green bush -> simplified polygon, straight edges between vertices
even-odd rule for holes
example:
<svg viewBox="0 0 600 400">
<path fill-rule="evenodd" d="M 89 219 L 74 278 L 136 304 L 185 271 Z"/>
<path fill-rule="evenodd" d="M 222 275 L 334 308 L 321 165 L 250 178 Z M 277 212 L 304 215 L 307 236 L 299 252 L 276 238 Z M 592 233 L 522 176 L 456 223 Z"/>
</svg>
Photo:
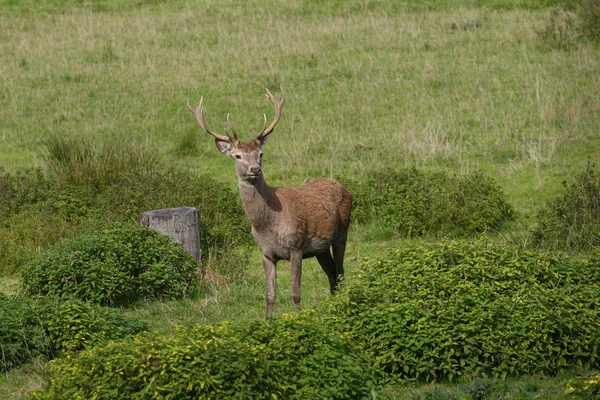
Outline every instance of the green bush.
<svg viewBox="0 0 600 400">
<path fill-rule="evenodd" d="M 46 162 L 50 172 L 46 174 L 40 170 L 25 170 L 12 173 L 0 169 L 0 272 L 13 273 L 32 250 L 55 243 L 61 239 L 75 237 L 87 232 L 99 230 L 115 222 L 124 222 L 138 219 L 140 213 L 151 210 L 192 205 L 199 210 L 201 222 L 201 236 L 204 248 L 209 250 L 224 248 L 229 249 L 252 243 L 249 223 L 244 213 L 238 194 L 225 185 L 206 175 L 197 175 L 184 170 L 167 167 L 154 155 L 146 156 L 144 147 L 110 142 L 101 145 L 82 140 L 64 140 L 56 138 L 48 143 Z M 213 255 L 213 259 L 229 252 L 224 251 Z"/>
<path fill-rule="evenodd" d="M 82 138 L 65 139 L 60 137 L 52 137 L 46 145 L 46 163 L 50 172 L 62 189 L 60 194 L 72 198 L 66 189 L 70 186 L 79 188 L 77 199 L 84 199 L 83 203 L 70 211 L 97 209 L 103 217 L 118 222 L 135 218 L 142 212 L 156 209 L 185 206 L 193 206 L 199 209 L 202 220 L 202 239 L 208 246 L 224 244 L 232 240 L 244 243 L 251 243 L 250 229 L 239 200 L 239 196 L 224 185 L 217 182 L 209 176 L 197 176 L 189 172 L 166 167 L 155 152 L 139 144 L 110 140 L 99 143 L 88 141 Z"/>
<path fill-rule="evenodd" d="M 240 245 L 253 243 L 249 223 L 244 211 L 238 194 L 223 184 L 206 175 L 198 176 L 182 170 L 167 170 L 129 182 L 125 188 L 120 184 L 114 184 L 105 187 L 96 195 L 95 204 L 112 221 L 122 221 L 126 219 L 137 218 L 141 212 L 158 209 L 185 206 L 196 207 L 199 212 L 202 243 L 207 248 L 214 246 Z"/>
<path fill-rule="evenodd" d="M 563 183 L 565 192 L 554 200 L 548 203 L 544 209 L 538 214 L 537 225 L 532 232 L 532 240 L 533 244 L 541 247 L 557 249 L 569 249 L 578 250 L 594 248 L 600 246 L 600 178 L 595 171 L 595 165 L 590 165 L 584 173 L 579 174 L 571 184 Z"/>
<path fill-rule="evenodd" d="M 86 187 L 70 186 L 60 188 L 57 183 L 40 170 L 23 170 L 11 173 L 0 169 L 0 273 L 10 274 L 17 271 L 17 267 L 28 255 L 41 247 L 53 244 L 65 237 L 72 237 L 99 225 L 102 212 L 93 206 L 94 195 Z"/>
<path fill-rule="evenodd" d="M 30 204 L 35 204 L 46 200 L 53 185 L 51 180 L 39 169 L 26 169 L 11 173 L 0 167 L 0 228 L 6 226 L 6 218 L 13 214 L 17 214 Z"/>
<path fill-rule="evenodd" d="M 512 209 L 506 202 L 501 191 L 492 179 L 481 173 L 459 176 L 450 175 L 445 173 L 426 173 L 415 168 L 377 171 L 371 174 L 362 182 L 344 181 L 354 196 L 353 219 L 362 223 L 373 221 L 392 228 L 403 236 L 412 237 L 423 235 L 427 233 L 441 235 L 446 234 L 463 235 L 495 229 L 513 216 Z"/>
<path fill-rule="evenodd" d="M 51 364 L 50 386 L 34 393 L 34 399 L 88 399 L 92 398 L 115 399 L 155 399 L 178 398 L 211 399 L 353 399 L 368 397 L 371 393 L 374 376 L 368 359 L 357 352 L 352 343 L 344 336 L 331 331 L 325 326 L 314 321 L 310 314 L 296 314 L 268 322 L 254 322 L 181 328 L 171 335 L 141 334 L 127 341 L 115 342 L 80 353 L 76 358 L 55 360 Z"/>
<path fill-rule="evenodd" d="M 16 275 L 24 263 L 42 249 L 53 245 L 66 238 L 76 237 L 92 230 L 98 230 L 107 225 L 107 221 L 101 220 L 98 214 L 93 216 L 84 209 L 77 213 L 67 216 L 52 211 L 50 201 L 34 205 L 24 206 L 21 212 L 9 216 L 4 220 L 5 228 L 0 228 L 0 275 Z"/>
<path fill-rule="evenodd" d="M 440 244 L 413 244 L 394 252 L 387 258 L 367 263 L 363 269 L 347 280 L 342 290 L 328 301 L 326 311 L 339 330 L 349 332 L 375 357 L 377 366 L 385 371 L 391 381 L 417 380 L 422 381 L 451 380 L 463 376 L 502 377 L 529 374 L 554 374 L 573 368 L 597 368 L 600 364 L 600 262 L 577 262 L 560 259 L 546 253 L 507 248 L 479 240 L 473 243 L 460 241 Z"/>
<path fill-rule="evenodd" d="M 35 257 L 23 266 L 21 277 L 22 288 L 27 295 L 46 295 L 69 296 L 104 305 L 115 306 L 125 305 L 141 298 L 152 298 L 173 299 L 189 294 L 198 281 L 196 262 L 180 245 L 172 242 L 170 238 L 145 227 L 133 225 L 118 224 L 100 232 L 85 235 L 59 244 Z"/>
<path fill-rule="evenodd" d="M 51 358 L 60 353 L 80 350 L 109 340 L 122 338 L 148 329 L 144 322 L 125 317 L 117 310 L 94 305 L 75 299 L 50 297 L 30 299 L 15 299 L 0 295 L 0 371 L 6 371 L 39 356 Z"/>
<path fill-rule="evenodd" d="M 46 339 L 44 330 L 33 315 L 32 308 L 28 303 L 16 301 L 5 296 L 0 296 L 0 371 L 7 371 L 14 367 L 26 362 L 35 357 L 42 355 L 49 355 L 51 351 L 50 345 Z"/>
</svg>

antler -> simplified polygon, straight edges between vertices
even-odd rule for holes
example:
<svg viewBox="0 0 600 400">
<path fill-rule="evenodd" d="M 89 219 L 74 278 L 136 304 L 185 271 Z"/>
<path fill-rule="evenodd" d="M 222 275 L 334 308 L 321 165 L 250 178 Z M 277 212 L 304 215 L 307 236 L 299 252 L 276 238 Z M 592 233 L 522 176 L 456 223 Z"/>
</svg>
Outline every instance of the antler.
<svg viewBox="0 0 600 400">
<path fill-rule="evenodd" d="M 263 127 L 260 133 L 255 138 L 260 140 L 260 139 L 270 134 L 273 130 L 279 121 L 281 114 L 281 110 L 283 106 L 285 99 L 285 94 L 282 86 L 280 87 L 281 93 L 281 99 L 278 103 L 272 94 L 267 87 L 266 92 L 266 96 L 271 102 L 275 108 L 275 116 L 273 122 L 269 126 L 269 127 L 265 129 L 266 123 L 266 116 L 264 113 L 264 122 Z"/>
<path fill-rule="evenodd" d="M 235 129 L 233 125 L 230 121 L 230 117 L 228 112 L 227 117 L 227 122 L 230 129 L 233 135 L 233 139 L 237 141 L 238 140 L 237 135 Z"/>
<path fill-rule="evenodd" d="M 230 124 L 234 137 L 226 136 L 217 133 L 211 130 L 207 125 L 203 116 L 203 98 L 201 98 L 198 106 L 195 109 L 191 106 L 188 98 L 187 105 L 189 109 L 195 116 L 197 121 L 202 128 L 208 133 L 217 139 L 226 142 L 233 143 L 237 141 L 237 137 L 234 130 L 232 125 Z M 229 116 L 228 121 L 229 123 Z"/>
</svg>

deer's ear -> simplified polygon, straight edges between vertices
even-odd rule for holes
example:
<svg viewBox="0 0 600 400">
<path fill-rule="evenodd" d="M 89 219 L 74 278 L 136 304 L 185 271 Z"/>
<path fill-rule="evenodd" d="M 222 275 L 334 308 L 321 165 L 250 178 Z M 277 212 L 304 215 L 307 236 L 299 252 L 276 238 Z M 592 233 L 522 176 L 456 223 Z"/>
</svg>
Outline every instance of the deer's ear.
<svg viewBox="0 0 600 400">
<path fill-rule="evenodd" d="M 215 142 L 218 149 L 223 155 L 227 156 L 231 156 L 233 153 L 233 144 L 227 141 L 220 140 L 215 138 Z"/>
<path fill-rule="evenodd" d="M 259 143 L 260 150 L 261 149 L 262 149 L 264 145 L 265 145 L 267 141 L 270 136 L 270 134 L 268 134 L 258 139 Z"/>
</svg>

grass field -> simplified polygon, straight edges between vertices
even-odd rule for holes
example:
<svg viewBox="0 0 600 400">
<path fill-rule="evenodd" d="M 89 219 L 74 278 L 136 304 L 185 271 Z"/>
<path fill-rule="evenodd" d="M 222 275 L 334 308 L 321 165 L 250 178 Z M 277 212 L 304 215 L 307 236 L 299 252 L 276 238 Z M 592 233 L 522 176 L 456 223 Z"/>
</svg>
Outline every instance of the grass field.
<svg viewBox="0 0 600 400">
<path fill-rule="evenodd" d="M 518 237 L 532 227 L 536 213 L 562 190 L 562 184 L 600 159 L 600 46 L 553 18 L 553 10 L 578 7 L 576 2 L 511 0 L 477 1 L 318 1 L 314 0 L 266 1 L 209 0 L 198 2 L 138 0 L 22 1 L 0 0 L 0 165 L 9 171 L 44 166 L 44 145 L 51 137 L 84 138 L 96 143 L 107 140 L 136 141 L 156 150 L 169 164 L 204 173 L 235 188 L 236 180 L 231 160 L 220 155 L 210 137 L 201 130 L 185 105 L 188 99 L 194 103 L 204 96 L 207 123 L 221 132 L 228 111 L 241 138 L 249 139 L 259 132 L 264 112 L 270 119 L 274 110 L 263 95 L 265 86 L 276 94 L 280 85 L 286 89 L 286 101 L 281 121 L 265 149 L 265 179 L 273 186 L 297 185 L 309 177 L 333 176 L 359 178 L 384 167 L 416 166 L 429 171 L 450 171 L 458 175 L 479 170 L 494 177 L 517 212 L 517 220 L 500 233 L 500 237 Z M 264 318 L 264 282 L 259 251 L 252 248 L 245 278 L 215 288 L 203 299 L 164 303 L 146 302 L 126 312 L 148 319 L 155 331 L 168 331 L 175 323 L 199 323 Z M 375 257 L 405 240 L 396 236 L 372 241 L 374 227 L 355 226 L 350 233 L 347 268 L 349 275 L 364 257 Z M 16 399 L 43 383 L 41 361 L 0 377 L 0 397 Z M 306 260 L 303 284 L 303 304 L 309 308 L 327 296 L 328 283 L 316 261 Z M 534 378 L 505 384 L 522 393 L 524 386 L 542 387 L 534 398 L 561 398 L 565 379 L 558 377 L 544 385 Z M 276 315 L 294 310 L 289 295 L 289 270 L 284 264 L 279 270 Z M 430 387 L 388 389 L 391 398 L 411 398 L 410 392 L 434 390 Z M 0 292 L 17 292 L 16 275 L 0 277 Z"/>
</svg>

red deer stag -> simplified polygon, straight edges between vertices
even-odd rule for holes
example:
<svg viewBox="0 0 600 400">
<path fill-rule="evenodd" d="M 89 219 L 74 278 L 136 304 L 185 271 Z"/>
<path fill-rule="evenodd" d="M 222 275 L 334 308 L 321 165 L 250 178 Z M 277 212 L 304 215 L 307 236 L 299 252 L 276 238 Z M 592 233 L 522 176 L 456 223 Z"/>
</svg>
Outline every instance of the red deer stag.
<svg viewBox="0 0 600 400">
<path fill-rule="evenodd" d="M 195 109 L 188 103 L 188 107 L 202 128 L 215 138 L 217 148 L 224 155 L 233 158 L 238 181 L 238 186 L 245 212 L 251 223 L 253 236 L 260 249 L 266 278 L 266 318 L 272 318 L 275 299 L 276 275 L 276 265 L 279 260 L 288 260 L 291 264 L 291 297 L 298 309 L 300 305 L 300 291 L 302 259 L 315 256 L 327 275 L 332 293 L 337 289 L 340 278 L 344 273 L 343 263 L 352 206 L 352 196 L 338 181 L 328 178 L 308 179 L 299 188 L 285 187 L 269 187 L 265 181 L 261 165 L 264 145 L 280 119 L 281 113 L 285 98 L 285 93 L 281 87 L 281 99 L 278 103 L 267 88 L 266 95 L 275 108 L 274 121 L 267 127 L 265 114 L 263 128 L 257 136 L 248 143 L 238 140 L 236 132 L 227 114 L 227 120 L 232 136 L 225 130 L 226 136 L 211 130 L 206 123 L 203 114 L 203 99 Z"/>
</svg>

